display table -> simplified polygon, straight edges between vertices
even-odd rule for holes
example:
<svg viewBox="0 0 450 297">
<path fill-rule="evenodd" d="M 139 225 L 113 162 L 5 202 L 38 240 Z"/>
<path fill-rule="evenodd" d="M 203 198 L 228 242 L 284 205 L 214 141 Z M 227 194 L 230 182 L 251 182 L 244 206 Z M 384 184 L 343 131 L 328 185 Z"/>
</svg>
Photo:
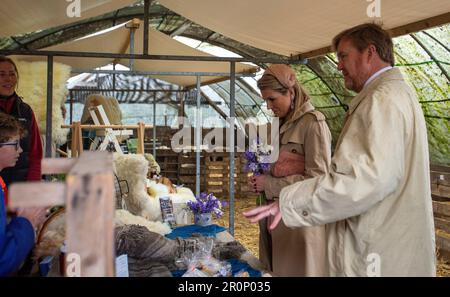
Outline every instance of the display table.
<svg viewBox="0 0 450 297">
<path fill-rule="evenodd" d="M 188 241 L 201 235 L 203 238 L 208 237 L 214 237 L 217 245 L 218 251 L 227 252 L 230 245 L 226 243 L 234 242 L 231 245 L 233 250 L 236 251 L 235 247 L 238 247 L 239 252 L 230 257 L 229 254 L 224 258 L 231 266 L 233 274 L 234 276 L 239 271 L 243 271 L 248 272 L 248 276 L 258 277 L 261 276 L 265 277 L 271 275 L 257 258 L 237 241 L 233 237 L 224 227 L 216 225 L 212 225 L 204 227 L 193 225 L 186 225 L 174 229 L 172 233 L 165 236 L 168 244 L 171 241 L 170 246 L 184 238 L 188 240 Z M 52 277 L 57 277 L 62 276 L 60 273 L 59 260 L 61 260 L 57 257 L 52 260 L 47 276 Z M 186 270 L 176 270 L 178 271 L 170 270 L 173 276 L 178 277 L 183 275 Z M 222 246 L 226 246 L 224 250 L 222 250 Z"/>
</svg>

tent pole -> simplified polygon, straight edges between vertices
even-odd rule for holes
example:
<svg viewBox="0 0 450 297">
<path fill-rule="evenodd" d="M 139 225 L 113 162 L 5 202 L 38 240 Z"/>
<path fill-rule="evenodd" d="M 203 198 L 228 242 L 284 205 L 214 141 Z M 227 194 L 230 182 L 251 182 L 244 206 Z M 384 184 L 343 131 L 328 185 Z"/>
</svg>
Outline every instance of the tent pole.
<svg viewBox="0 0 450 297">
<path fill-rule="evenodd" d="M 53 56 L 49 55 L 47 59 L 47 96 L 46 119 L 46 135 L 45 158 L 51 158 L 52 146 L 52 117 L 53 93 L 52 95 L 53 87 Z"/>
<path fill-rule="evenodd" d="M 148 55 L 149 49 L 149 10 L 152 0 L 144 0 L 144 19 L 143 46 L 143 55 Z"/>
<path fill-rule="evenodd" d="M 156 162 L 156 93 L 153 93 L 153 156 Z"/>
<path fill-rule="evenodd" d="M 69 91 L 70 103 L 70 125 L 72 125 L 73 121 L 73 91 L 71 90 Z"/>
<path fill-rule="evenodd" d="M 235 115 L 235 62 L 231 62 L 230 65 L 230 110 L 229 145 L 230 158 L 229 171 L 229 207 L 230 211 L 229 216 L 229 231 L 232 236 L 234 236 L 234 220 L 235 216 L 234 211 L 234 164 L 235 151 L 234 137 Z"/>
<path fill-rule="evenodd" d="M 200 197 L 200 166 L 201 134 L 202 127 L 201 120 L 201 89 L 200 91 L 201 85 L 201 77 L 197 75 L 197 84 L 196 93 L 197 101 L 196 120 L 195 133 L 196 155 L 196 193 L 197 197 Z"/>
</svg>

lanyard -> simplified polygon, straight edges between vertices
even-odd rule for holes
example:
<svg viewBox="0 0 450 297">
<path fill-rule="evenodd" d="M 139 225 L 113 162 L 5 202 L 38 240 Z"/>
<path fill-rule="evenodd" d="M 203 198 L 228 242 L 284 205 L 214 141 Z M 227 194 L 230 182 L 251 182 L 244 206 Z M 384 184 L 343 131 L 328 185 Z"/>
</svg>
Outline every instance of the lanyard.
<svg viewBox="0 0 450 297">
<path fill-rule="evenodd" d="M 0 185 L 2 190 L 4 194 L 5 200 L 5 208 L 8 204 L 8 192 L 5 182 L 4 184 L 4 180 L 0 177 Z"/>
</svg>

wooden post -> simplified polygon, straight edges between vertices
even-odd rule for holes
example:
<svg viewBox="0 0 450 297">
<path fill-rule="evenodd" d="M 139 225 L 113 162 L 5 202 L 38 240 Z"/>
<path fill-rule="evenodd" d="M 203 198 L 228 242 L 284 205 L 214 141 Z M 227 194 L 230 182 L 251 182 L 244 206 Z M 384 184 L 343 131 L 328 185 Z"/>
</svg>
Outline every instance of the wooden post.
<svg viewBox="0 0 450 297">
<path fill-rule="evenodd" d="M 82 135 L 81 128 L 81 123 L 79 122 L 74 122 L 72 125 L 72 143 L 71 147 L 72 153 L 71 157 L 78 157 L 83 151 Z"/>
<path fill-rule="evenodd" d="M 114 190 L 113 163 L 112 154 L 100 152 L 85 152 L 80 159 L 71 170 L 66 178 L 67 190 L 66 198 L 67 204 L 67 239 L 68 253 L 74 253 L 79 255 L 81 260 L 81 276 L 114 276 L 114 240 L 113 228 L 114 198 Z"/>
<path fill-rule="evenodd" d="M 137 137 L 138 135 L 137 153 L 140 154 L 144 154 L 145 151 L 144 146 L 145 128 L 145 123 L 140 122 L 139 124 L 138 122 Z"/>
<path fill-rule="evenodd" d="M 43 159 L 43 167 L 47 174 L 68 172 L 65 184 L 41 182 L 31 183 L 14 183 L 10 189 L 10 207 L 54 206 L 66 203 L 66 227 L 67 253 L 66 268 L 76 268 L 73 264 L 79 264 L 79 276 L 114 276 L 114 259 L 115 255 L 114 246 L 114 190 L 113 159 L 111 153 L 97 151 L 83 153 L 79 159 L 73 159 L 74 165 L 66 159 Z M 72 276 L 78 276 L 75 272 Z"/>
</svg>

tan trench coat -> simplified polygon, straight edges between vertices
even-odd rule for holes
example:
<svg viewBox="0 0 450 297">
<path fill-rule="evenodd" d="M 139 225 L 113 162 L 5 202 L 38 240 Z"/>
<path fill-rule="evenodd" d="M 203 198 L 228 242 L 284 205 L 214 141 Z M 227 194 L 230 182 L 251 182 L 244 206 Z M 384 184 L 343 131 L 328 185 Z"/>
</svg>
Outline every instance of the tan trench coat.
<svg viewBox="0 0 450 297">
<path fill-rule="evenodd" d="M 326 275 L 326 260 L 325 255 L 326 251 L 325 230 L 324 226 L 297 228 L 293 229 L 285 226 L 282 222 L 269 234 L 267 230 L 267 221 L 263 220 L 260 224 L 260 260 L 273 271 L 275 276 L 321 276 Z M 293 122 L 283 125 L 280 129 L 280 151 L 285 150 L 300 154 L 305 156 L 305 175 L 293 175 L 281 178 L 277 178 L 266 174 L 265 191 L 266 197 L 271 200 L 277 199 L 282 188 L 297 181 L 326 173 L 331 159 L 331 135 L 322 113 L 315 111 L 311 103 L 307 102 L 301 106 L 301 111 Z"/>
<path fill-rule="evenodd" d="M 289 226 L 300 227 L 327 224 L 329 274 L 335 276 L 435 276 L 435 241 L 430 184 L 427 133 L 424 116 L 414 93 L 404 80 L 399 70 L 395 68 L 385 72 L 371 82 L 353 99 L 333 157 L 329 173 L 288 186 L 283 189 L 280 196 L 280 207 L 284 223 Z"/>
</svg>

